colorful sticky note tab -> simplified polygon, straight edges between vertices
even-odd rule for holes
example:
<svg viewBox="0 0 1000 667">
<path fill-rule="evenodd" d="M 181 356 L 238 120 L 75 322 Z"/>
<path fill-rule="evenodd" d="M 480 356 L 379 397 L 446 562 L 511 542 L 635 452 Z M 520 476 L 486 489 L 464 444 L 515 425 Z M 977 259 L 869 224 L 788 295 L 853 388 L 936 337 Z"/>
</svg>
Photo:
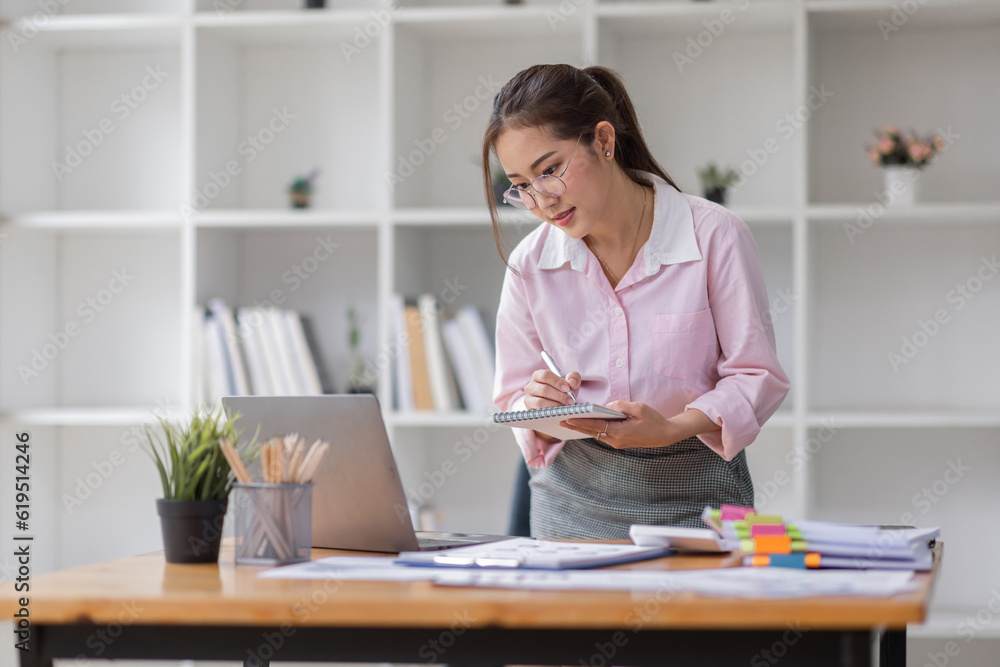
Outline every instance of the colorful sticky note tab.
<svg viewBox="0 0 1000 667">
<path fill-rule="evenodd" d="M 746 507 L 733 505 L 723 504 L 720 510 L 721 520 L 744 520 L 748 516 L 756 513 L 755 509 L 751 507 Z"/>
</svg>

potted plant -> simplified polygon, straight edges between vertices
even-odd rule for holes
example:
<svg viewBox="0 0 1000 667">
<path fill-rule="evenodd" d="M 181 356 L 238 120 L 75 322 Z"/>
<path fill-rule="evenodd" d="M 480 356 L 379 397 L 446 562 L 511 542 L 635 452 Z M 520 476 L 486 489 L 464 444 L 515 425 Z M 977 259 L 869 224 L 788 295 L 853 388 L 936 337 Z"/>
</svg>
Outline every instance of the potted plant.
<svg viewBox="0 0 1000 667">
<path fill-rule="evenodd" d="M 913 131 L 905 132 L 895 125 L 888 125 L 875 131 L 876 143 L 867 145 L 868 156 L 873 164 L 884 168 L 885 197 L 889 205 L 906 206 L 913 205 L 916 199 L 916 182 L 922 170 L 936 154 L 944 150 L 945 146 L 942 138 L 934 133 L 922 137 Z"/>
<path fill-rule="evenodd" d="M 145 425 L 148 451 L 158 469 L 164 495 L 156 501 L 161 524 L 166 560 L 171 563 L 204 563 L 217 562 L 229 492 L 234 478 L 220 445 L 225 440 L 237 446 L 239 434 L 234 426 L 239 414 L 223 418 L 221 407 L 216 411 L 200 405 L 187 423 L 178 425 L 158 414 L 159 430 Z M 241 458 L 250 461 L 255 434 L 253 441 L 237 450 Z"/>
<path fill-rule="evenodd" d="M 710 162 L 703 168 L 698 171 L 698 175 L 701 182 L 704 195 L 705 198 L 721 205 L 725 205 L 726 195 L 726 190 L 736 182 L 738 175 L 736 171 L 731 168 L 727 168 L 724 170 L 719 169 L 714 162 Z"/>
<path fill-rule="evenodd" d="M 310 199 L 313 189 L 313 184 L 319 172 L 316 168 L 306 176 L 299 176 L 295 178 L 289 188 L 290 201 L 293 208 L 308 208 L 310 204 Z"/>
<path fill-rule="evenodd" d="M 360 351 L 360 326 L 356 310 L 351 305 L 347 311 L 349 329 L 348 336 L 351 362 L 351 369 L 348 380 L 349 388 L 349 393 L 373 393 L 373 388 L 365 372 L 363 356 Z"/>
</svg>

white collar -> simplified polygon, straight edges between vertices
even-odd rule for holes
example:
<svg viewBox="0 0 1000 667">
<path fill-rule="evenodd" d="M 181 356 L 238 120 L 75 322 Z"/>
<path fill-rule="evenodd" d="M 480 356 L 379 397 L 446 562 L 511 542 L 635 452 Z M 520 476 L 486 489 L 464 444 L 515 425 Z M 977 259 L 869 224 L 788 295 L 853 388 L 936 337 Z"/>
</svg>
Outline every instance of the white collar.
<svg viewBox="0 0 1000 667">
<path fill-rule="evenodd" d="M 661 178 L 650 172 L 638 172 L 654 182 L 654 213 L 652 229 L 645 245 L 644 260 L 645 277 L 649 277 L 657 272 L 660 266 L 703 259 L 695 238 L 693 218 L 690 206 L 683 195 Z M 583 272 L 586 265 L 588 248 L 582 239 L 576 239 L 550 228 L 541 253 L 538 269 L 556 269 L 568 262 L 573 270 Z"/>
</svg>

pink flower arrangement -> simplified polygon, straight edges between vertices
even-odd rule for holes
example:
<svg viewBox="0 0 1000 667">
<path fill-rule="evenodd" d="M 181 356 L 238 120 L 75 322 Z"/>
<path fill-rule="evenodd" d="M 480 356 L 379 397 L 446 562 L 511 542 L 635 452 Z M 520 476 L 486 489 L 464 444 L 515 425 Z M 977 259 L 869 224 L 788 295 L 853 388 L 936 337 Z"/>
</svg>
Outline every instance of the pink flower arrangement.
<svg viewBox="0 0 1000 667">
<path fill-rule="evenodd" d="M 904 132 L 896 125 L 888 125 L 875 132 L 876 144 L 867 146 L 867 152 L 872 163 L 877 166 L 905 166 L 921 168 L 927 165 L 934 156 L 945 149 L 944 141 L 941 137 L 932 133 L 925 136 L 921 136 L 912 131 Z"/>
</svg>

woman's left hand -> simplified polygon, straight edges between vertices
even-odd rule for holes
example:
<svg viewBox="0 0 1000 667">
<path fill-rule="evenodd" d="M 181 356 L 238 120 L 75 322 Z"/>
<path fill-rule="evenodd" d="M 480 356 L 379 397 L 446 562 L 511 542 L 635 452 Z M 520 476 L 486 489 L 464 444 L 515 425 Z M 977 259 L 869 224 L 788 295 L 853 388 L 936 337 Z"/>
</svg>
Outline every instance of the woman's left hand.
<svg viewBox="0 0 1000 667">
<path fill-rule="evenodd" d="M 610 402 L 606 407 L 625 413 L 629 417 L 624 420 L 582 419 L 572 419 L 561 421 L 560 425 L 576 430 L 587 436 L 597 438 L 602 442 L 618 449 L 634 447 L 658 447 L 671 445 L 685 438 L 678 426 L 663 416 L 649 405 L 639 402 L 619 401 Z"/>
</svg>

